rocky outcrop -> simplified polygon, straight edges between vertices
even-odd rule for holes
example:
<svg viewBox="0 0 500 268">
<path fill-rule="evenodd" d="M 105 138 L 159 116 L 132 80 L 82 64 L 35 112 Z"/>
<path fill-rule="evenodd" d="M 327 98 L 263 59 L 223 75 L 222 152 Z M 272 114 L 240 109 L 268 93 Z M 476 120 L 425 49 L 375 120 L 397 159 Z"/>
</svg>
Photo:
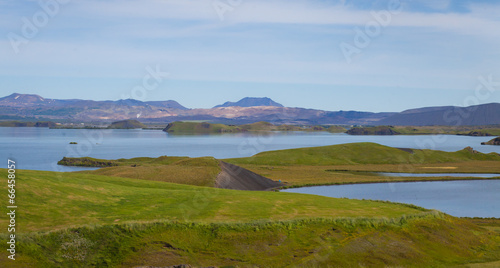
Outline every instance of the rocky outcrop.
<svg viewBox="0 0 500 268">
<path fill-rule="evenodd" d="M 349 129 L 346 133 L 350 135 L 399 135 L 400 133 L 394 130 L 392 127 L 388 126 L 379 126 L 375 127 L 356 127 Z"/>
<path fill-rule="evenodd" d="M 481 145 L 500 145 L 500 137 L 496 137 L 498 138 L 495 138 L 487 142 L 482 142 Z"/>
</svg>

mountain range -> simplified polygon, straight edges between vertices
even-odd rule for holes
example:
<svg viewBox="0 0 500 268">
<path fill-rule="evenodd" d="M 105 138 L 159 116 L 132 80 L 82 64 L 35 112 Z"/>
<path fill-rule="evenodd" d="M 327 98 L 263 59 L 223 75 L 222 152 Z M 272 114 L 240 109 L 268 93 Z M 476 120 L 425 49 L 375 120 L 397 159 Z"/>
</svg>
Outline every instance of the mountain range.
<svg viewBox="0 0 500 268">
<path fill-rule="evenodd" d="M 202 120 L 219 123 L 234 124 L 254 123 L 260 121 L 265 121 L 277 124 L 337 124 L 360 125 L 413 125 L 417 126 L 430 125 L 477 125 L 500 124 L 500 103 L 494 103 L 465 107 L 446 106 L 438 107 L 428 107 L 408 110 L 398 113 L 380 113 L 353 111 L 329 111 L 313 109 L 285 107 L 269 98 L 245 98 L 236 102 L 227 102 L 209 109 L 190 109 L 183 106 L 174 100 L 160 101 L 142 101 L 131 99 L 112 101 L 99 101 L 75 99 L 64 100 L 54 99 L 46 99 L 37 95 L 15 93 L 0 99 L 0 120 L 54 120 L 88 122 L 102 121 L 107 122 L 128 119 L 137 119 L 145 123 L 165 123 L 182 120 Z"/>
<path fill-rule="evenodd" d="M 265 106 L 284 107 L 283 105 L 276 102 L 271 99 L 266 97 L 262 98 L 258 98 L 246 97 L 236 102 L 232 102 L 228 101 L 223 104 L 215 106 L 214 108 L 223 107 L 244 107 Z"/>
</svg>

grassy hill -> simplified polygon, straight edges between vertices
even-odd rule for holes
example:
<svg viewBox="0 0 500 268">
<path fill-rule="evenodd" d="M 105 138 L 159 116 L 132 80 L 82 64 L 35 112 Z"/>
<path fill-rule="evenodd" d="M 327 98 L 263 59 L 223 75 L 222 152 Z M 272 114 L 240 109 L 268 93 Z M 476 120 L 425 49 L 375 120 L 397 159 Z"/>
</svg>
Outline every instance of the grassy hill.
<svg viewBox="0 0 500 268">
<path fill-rule="evenodd" d="M 346 132 L 346 129 L 344 127 L 340 126 L 333 125 L 335 126 L 331 126 L 326 129 L 328 132 L 333 133 L 342 133 Z"/>
<path fill-rule="evenodd" d="M 17 170 L 16 203 L 23 208 L 17 211 L 18 226 L 17 233 L 17 261 L 11 262 L 3 253 L 0 257 L 0 267 L 118 267 L 179 265 L 183 263 L 199 266 L 235 265 L 242 267 L 264 266 L 270 267 L 295 265 L 310 267 L 331 265 L 340 266 L 438 266 L 473 262 L 496 261 L 500 258 L 498 247 L 500 241 L 499 234 L 465 220 L 458 219 L 409 205 L 370 201 L 328 198 L 317 196 L 275 192 L 247 192 L 96 175 L 92 174 Z M 7 218 L 1 217 L 0 225 L 7 226 Z M 7 177 L 7 171 L 1 168 L 0 176 Z M 7 204 L 7 195 L 3 195 L 0 200 Z M 6 234 L 0 236 L 5 240 Z"/>
<path fill-rule="evenodd" d="M 192 133 L 197 134 L 220 133 L 233 133 L 244 132 L 245 130 L 236 126 L 233 126 L 221 124 L 213 124 L 205 122 L 174 122 L 169 124 L 162 130 L 169 133 L 180 134 L 190 134 Z"/>
<path fill-rule="evenodd" d="M 199 158 L 187 158 L 176 161 L 174 157 L 165 157 L 163 161 L 159 160 L 157 161 L 146 162 L 142 160 L 127 160 L 129 162 L 135 163 L 127 166 L 119 166 L 106 168 L 87 172 L 91 174 L 105 175 L 119 177 L 156 181 L 176 183 L 200 186 L 214 187 L 218 175 L 221 171 L 219 165 L 219 161 L 211 157 Z"/>
<path fill-rule="evenodd" d="M 399 177 L 381 176 L 378 172 L 431 173 L 498 173 L 500 178 L 500 155 L 494 153 L 486 154 L 479 153 L 471 148 L 466 148 L 456 152 L 447 152 L 431 150 L 403 149 L 394 148 L 372 143 L 354 143 L 348 144 L 263 152 L 247 158 L 226 159 L 227 162 L 241 166 L 256 173 L 276 181 L 281 181 L 288 187 L 353 183 L 388 182 L 420 181 L 429 180 L 474 179 L 449 175 L 444 175 L 440 177 Z"/>
<path fill-rule="evenodd" d="M 500 178 L 500 156 L 494 153 L 486 154 L 479 153 L 471 148 L 466 148 L 456 152 L 447 152 L 431 150 L 403 149 L 394 148 L 372 143 L 354 143 L 338 145 L 264 152 L 251 157 L 224 160 L 242 167 L 267 178 L 285 183 L 285 187 L 291 187 L 315 185 L 356 183 L 437 180 L 464 179 L 474 179 L 463 177 L 455 177 L 448 175 L 441 177 L 397 177 L 383 176 L 377 173 L 382 172 L 431 173 L 498 173 Z M 208 186 L 213 187 L 221 169 L 217 160 L 211 158 L 163 157 L 149 158 L 145 157 L 128 159 L 108 160 L 85 157 L 81 158 L 63 158 L 58 164 L 73 166 L 106 167 L 86 173 L 120 177 L 159 181 L 201 186 Z"/>
<path fill-rule="evenodd" d="M 438 134 L 455 135 L 478 136 L 496 136 L 500 135 L 500 128 L 496 125 L 486 125 L 484 126 L 384 126 L 362 127 L 355 127 L 350 129 L 346 134 L 355 135 L 429 135 Z"/>
<path fill-rule="evenodd" d="M 356 127 L 349 129 L 346 133 L 350 135 L 397 135 L 402 134 L 393 128 L 395 127 L 389 126 L 377 126 L 375 127 Z"/>
<path fill-rule="evenodd" d="M 495 153 L 485 154 L 476 152 L 471 149 L 465 149 L 455 152 L 448 152 L 432 150 L 404 149 L 400 149 L 381 145 L 374 143 L 357 143 L 305 148 L 262 152 L 251 157 L 230 159 L 225 161 L 236 164 L 270 165 L 281 166 L 304 165 L 320 166 L 323 165 L 344 165 L 367 164 L 409 164 L 458 162 L 473 161 L 500 161 L 500 155 Z"/>
<path fill-rule="evenodd" d="M 217 124 L 210 123 L 204 122 L 175 122 L 168 124 L 164 131 L 171 133 L 185 133 L 189 134 L 194 133 L 194 134 L 215 133 L 235 133 L 244 132 L 251 131 L 249 132 L 266 131 L 326 131 L 327 129 L 321 126 L 309 126 L 279 125 L 275 125 L 268 122 L 263 121 L 254 123 L 241 125 L 237 126 L 233 125 Z M 332 126 L 331 131 L 333 132 L 339 130 L 339 127 L 333 128 Z"/>
<path fill-rule="evenodd" d="M 125 120 L 121 121 L 114 122 L 107 128 L 114 129 L 131 129 L 144 128 L 147 126 L 136 120 Z"/>
</svg>

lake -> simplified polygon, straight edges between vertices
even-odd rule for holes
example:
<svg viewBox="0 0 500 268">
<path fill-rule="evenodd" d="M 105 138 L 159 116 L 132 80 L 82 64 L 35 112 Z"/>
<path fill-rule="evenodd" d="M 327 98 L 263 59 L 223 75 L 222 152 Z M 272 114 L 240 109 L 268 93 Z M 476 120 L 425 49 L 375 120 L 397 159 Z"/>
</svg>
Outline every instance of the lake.
<svg viewBox="0 0 500 268">
<path fill-rule="evenodd" d="M 411 136 L 398 135 L 394 136 L 353 136 L 345 134 L 333 134 L 325 132 L 288 132 L 266 133 L 248 133 L 213 135 L 172 135 L 160 130 L 96 130 L 74 129 L 22 128 L 0 127 L 0 155 L 2 159 L 10 158 L 16 160 L 20 169 L 48 170 L 53 171 L 72 171 L 86 169 L 75 167 L 63 167 L 55 164 L 64 157 L 79 157 L 88 156 L 96 158 L 110 159 L 140 157 L 179 156 L 199 157 L 204 156 L 211 156 L 222 159 L 226 158 L 247 157 L 263 151 L 359 142 L 373 142 L 394 147 L 425 149 L 434 149 L 446 151 L 457 151 L 469 146 L 483 153 L 495 152 L 500 153 L 500 146 L 483 146 L 479 143 L 489 141 L 492 137 L 476 137 L 449 135 Z M 77 142 L 77 145 L 69 145 L 70 142 Z"/>
<path fill-rule="evenodd" d="M 283 190 L 283 192 L 288 192 L 319 195 L 330 197 L 360 199 L 382 200 L 412 204 L 430 209 L 436 209 L 456 217 L 493 217 L 500 218 L 500 180 L 477 180 L 473 181 L 444 181 L 422 182 L 386 183 L 361 184 L 307 187 Z"/>
</svg>

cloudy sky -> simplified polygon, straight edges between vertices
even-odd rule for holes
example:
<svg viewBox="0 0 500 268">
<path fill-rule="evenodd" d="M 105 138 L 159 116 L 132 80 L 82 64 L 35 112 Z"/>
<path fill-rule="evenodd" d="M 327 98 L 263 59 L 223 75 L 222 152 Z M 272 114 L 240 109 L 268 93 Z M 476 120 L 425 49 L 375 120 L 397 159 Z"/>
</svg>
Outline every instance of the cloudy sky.
<svg viewBox="0 0 500 268">
<path fill-rule="evenodd" d="M 143 100 L 162 100 L 173 99 L 190 108 L 204 108 L 246 97 L 270 97 L 286 106 L 332 110 L 399 111 L 415 107 L 500 102 L 500 86 L 477 99 L 475 89 L 481 86 L 480 77 L 500 82 L 500 2 L 491 0 L 373 0 L 295 0 L 137 0 L 42 0 L 38 1 L 0 0 L 0 97 L 16 92 L 38 94 L 46 98 L 110 100 L 132 97 Z"/>
</svg>

